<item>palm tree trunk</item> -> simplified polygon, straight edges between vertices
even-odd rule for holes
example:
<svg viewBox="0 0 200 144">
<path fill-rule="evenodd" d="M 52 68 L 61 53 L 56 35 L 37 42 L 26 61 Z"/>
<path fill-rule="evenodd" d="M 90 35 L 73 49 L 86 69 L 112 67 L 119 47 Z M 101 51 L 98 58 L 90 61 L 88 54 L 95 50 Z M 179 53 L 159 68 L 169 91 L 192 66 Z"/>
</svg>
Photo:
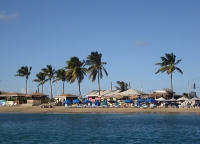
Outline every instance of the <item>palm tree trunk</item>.
<svg viewBox="0 0 200 144">
<path fill-rule="evenodd" d="M 63 95 L 64 93 L 64 80 L 63 82 Z"/>
<path fill-rule="evenodd" d="M 26 95 L 27 93 L 27 78 L 26 80 Z"/>
<path fill-rule="evenodd" d="M 78 87 L 79 93 L 79 97 L 82 98 L 81 95 L 80 86 L 80 82 L 78 80 Z"/>
<path fill-rule="evenodd" d="M 172 82 L 172 74 L 171 72 L 170 77 L 171 88 L 173 99 L 174 97 L 174 95 Z"/>
<path fill-rule="evenodd" d="M 98 70 L 98 81 L 99 93 L 99 97 L 100 95 L 100 79 L 99 72 L 99 68 Z"/>
<path fill-rule="evenodd" d="M 43 92 L 43 83 L 42 85 L 42 94 Z"/>
<path fill-rule="evenodd" d="M 50 97 L 52 100 L 52 87 L 51 78 L 50 81 L 50 87 L 51 97 Z"/>
</svg>

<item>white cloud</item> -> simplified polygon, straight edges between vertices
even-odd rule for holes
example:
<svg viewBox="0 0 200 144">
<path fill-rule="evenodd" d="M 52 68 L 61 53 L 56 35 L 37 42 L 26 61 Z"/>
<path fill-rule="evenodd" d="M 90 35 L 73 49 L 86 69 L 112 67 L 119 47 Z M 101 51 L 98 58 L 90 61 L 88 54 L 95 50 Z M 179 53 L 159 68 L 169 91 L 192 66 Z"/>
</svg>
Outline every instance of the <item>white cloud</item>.
<svg viewBox="0 0 200 144">
<path fill-rule="evenodd" d="M 8 14 L 4 12 L 1 12 L 0 15 L 0 21 L 9 21 L 14 20 L 18 18 L 18 15 L 16 13 L 12 13 Z"/>
<path fill-rule="evenodd" d="M 134 42 L 134 46 L 137 47 L 144 47 L 150 45 L 150 43 L 148 42 L 143 41 L 139 40 L 137 40 Z"/>
</svg>

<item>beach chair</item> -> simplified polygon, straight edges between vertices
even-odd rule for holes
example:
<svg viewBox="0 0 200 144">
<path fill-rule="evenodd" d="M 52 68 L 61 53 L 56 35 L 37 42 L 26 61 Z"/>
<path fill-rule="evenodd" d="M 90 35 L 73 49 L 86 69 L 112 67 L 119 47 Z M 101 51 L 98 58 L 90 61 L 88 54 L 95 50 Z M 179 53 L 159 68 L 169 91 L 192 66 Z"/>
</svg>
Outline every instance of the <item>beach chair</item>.
<svg viewBox="0 0 200 144">
<path fill-rule="evenodd" d="M 2 102 L 1 105 L 1 106 L 5 106 L 6 104 L 6 102 Z"/>
<path fill-rule="evenodd" d="M 80 105 L 75 106 L 78 108 L 82 108 L 82 106 Z"/>
<path fill-rule="evenodd" d="M 96 107 L 95 103 L 92 103 L 92 108 L 96 108 Z"/>
<path fill-rule="evenodd" d="M 156 107 L 155 106 L 154 104 L 150 104 L 149 107 L 150 108 L 152 109 Z"/>
<path fill-rule="evenodd" d="M 142 104 L 141 108 L 146 109 L 149 107 L 145 104 Z"/>
</svg>

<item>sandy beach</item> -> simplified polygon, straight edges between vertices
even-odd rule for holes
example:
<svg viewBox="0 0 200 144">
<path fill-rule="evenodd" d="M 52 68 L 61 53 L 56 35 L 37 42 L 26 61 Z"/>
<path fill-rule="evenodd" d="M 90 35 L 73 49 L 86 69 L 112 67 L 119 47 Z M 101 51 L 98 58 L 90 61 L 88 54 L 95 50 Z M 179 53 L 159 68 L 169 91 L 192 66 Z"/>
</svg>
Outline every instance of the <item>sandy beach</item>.
<svg viewBox="0 0 200 144">
<path fill-rule="evenodd" d="M 151 108 L 146 109 L 138 108 L 67 108 L 63 106 L 56 106 L 53 108 L 42 108 L 39 106 L 1 106 L 0 109 L 0 113 L 42 113 L 40 114 L 45 113 L 82 113 L 169 113 L 173 114 L 180 113 L 191 113 L 200 114 L 200 109 L 198 108 L 159 108 L 149 109 Z"/>
</svg>

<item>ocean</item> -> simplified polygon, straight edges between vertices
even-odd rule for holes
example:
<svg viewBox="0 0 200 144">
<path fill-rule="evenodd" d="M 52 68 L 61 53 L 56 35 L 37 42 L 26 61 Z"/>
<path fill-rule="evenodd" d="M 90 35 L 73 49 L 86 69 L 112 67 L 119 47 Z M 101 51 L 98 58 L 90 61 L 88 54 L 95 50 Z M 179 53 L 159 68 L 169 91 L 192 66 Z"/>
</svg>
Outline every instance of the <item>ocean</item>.
<svg viewBox="0 0 200 144">
<path fill-rule="evenodd" d="M 147 114 L 143 113 L 125 114 L 54 114 L 23 114 L 15 113 L 9 114 L 3 113 L 5 114 L 0 114 L 0 143 L 5 144 L 41 144 L 45 143 L 48 144 L 105 144 L 109 143 L 114 144 L 131 144 L 135 143 L 139 144 L 146 143 L 162 144 L 179 143 L 183 144 L 192 143 L 200 143 L 200 115 L 198 114 Z"/>
</svg>

